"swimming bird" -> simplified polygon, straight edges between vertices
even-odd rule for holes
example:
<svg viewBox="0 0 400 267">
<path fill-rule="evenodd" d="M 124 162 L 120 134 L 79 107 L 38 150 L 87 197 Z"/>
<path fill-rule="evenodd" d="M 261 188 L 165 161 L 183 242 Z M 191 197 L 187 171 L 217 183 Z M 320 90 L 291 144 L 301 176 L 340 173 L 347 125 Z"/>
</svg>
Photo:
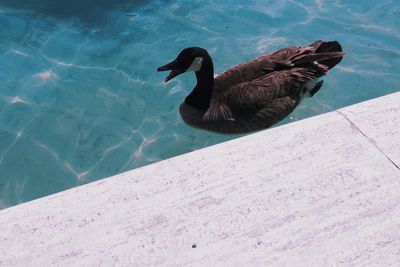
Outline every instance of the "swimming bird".
<svg viewBox="0 0 400 267">
<path fill-rule="evenodd" d="M 214 77 L 213 62 L 209 54 L 205 49 L 197 47 L 184 48 L 173 61 L 156 69 L 160 71 L 171 71 L 164 81 L 166 82 L 179 75 L 186 72 L 194 71 L 197 79 L 197 84 L 180 106 L 180 113 L 183 120 L 188 125 L 205 130 L 225 134 L 234 134 L 252 132 L 270 127 L 290 114 L 299 104 L 304 97 L 311 97 L 321 88 L 323 81 L 318 79 L 340 62 L 345 54 L 338 41 L 325 41 L 319 40 L 307 46 L 290 46 L 233 67 Z"/>
</svg>

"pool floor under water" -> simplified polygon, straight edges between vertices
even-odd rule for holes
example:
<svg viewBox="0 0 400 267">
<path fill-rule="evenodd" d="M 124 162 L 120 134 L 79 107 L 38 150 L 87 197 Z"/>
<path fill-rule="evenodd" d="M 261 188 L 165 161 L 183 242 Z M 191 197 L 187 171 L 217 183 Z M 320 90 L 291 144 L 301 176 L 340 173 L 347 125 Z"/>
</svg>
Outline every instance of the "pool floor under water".
<svg viewBox="0 0 400 267">
<path fill-rule="evenodd" d="M 156 68 L 174 58 L 181 49 L 190 46 L 205 47 L 214 59 L 215 72 L 220 72 L 232 66 L 287 45 L 306 45 L 318 39 L 339 40 L 347 54 L 346 59 L 324 78 L 324 87 L 311 99 L 307 99 L 281 124 L 330 111 L 351 104 L 397 91 L 400 87 L 400 4 L 394 0 L 356 2 L 348 0 L 325 1 L 321 0 L 292 1 L 286 0 L 256 1 L 230 0 L 188 1 L 100 1 L 94 8 L 89 0 L 53 1 L 3 0 L 0 6 L 0 207 L 7 207 L 177 155 L 231 139 L 238 136 L 224 136 L 190 128 L 183 123 L 178 112 L 178 106 L 195 84 L 194 74 L 185 74 L 167 84 L 162 84 L 166 73 L 157 73 Z"/>
</svg>

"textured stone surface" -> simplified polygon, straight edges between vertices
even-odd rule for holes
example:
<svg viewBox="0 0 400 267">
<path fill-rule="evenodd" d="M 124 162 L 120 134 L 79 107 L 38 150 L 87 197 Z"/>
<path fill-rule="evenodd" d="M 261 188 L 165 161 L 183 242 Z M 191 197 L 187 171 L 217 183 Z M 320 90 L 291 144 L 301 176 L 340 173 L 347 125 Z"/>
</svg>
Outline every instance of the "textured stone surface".
<svg viewBox="0 0 400 267">
<path fill-rule="evenodd" d="M 0 211 L 0 266 L 48 266 L 52 265 L 91 266 L 141 266 L 152 265 L 175 266 L 187 265 L 196 266 L 270 266 L 328 266 L 341 264 L 365 266 L 398 264 L 400 260 L 400 149 L 400 92 L 316 117 L 275 128 L 174 158 L 93 183 Z"/>
</svg>

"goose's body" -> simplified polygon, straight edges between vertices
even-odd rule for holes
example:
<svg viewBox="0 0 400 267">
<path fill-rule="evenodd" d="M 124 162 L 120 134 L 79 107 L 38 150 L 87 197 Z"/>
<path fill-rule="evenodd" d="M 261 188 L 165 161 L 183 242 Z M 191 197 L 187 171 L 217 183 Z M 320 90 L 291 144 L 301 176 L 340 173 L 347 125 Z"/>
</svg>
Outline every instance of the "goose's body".
<svg viewBox="0 0 400 267">
<path fill-rule="evenodd" d="M 199 48 L 188 48 L 183 50 L 174 61 L 158 69 L 159 71 L 172 70 L 166 81 L 184 72 L 195 71 L 197 79 L 197 85 L 180 106 L 180 113 L 185 123 L 195 127 L 210 131 L 228 134 L 250 132 L 270 127 L 290 114 L 305 96 L 312 96 L 322 87 L 322 81 L 318 82 L 318 78 L 324 75 L 332 68 L 341 61 L 344 54 L 339 43 L 335 41 L 331 42 L 317 41 L 307 47 L 287 47 L 270 54 L 261 56 L 246 63 L 238 65 L 227 70 L 214 78 L 214 72 L 212 60 L 206 50 Z"/>
</svg>

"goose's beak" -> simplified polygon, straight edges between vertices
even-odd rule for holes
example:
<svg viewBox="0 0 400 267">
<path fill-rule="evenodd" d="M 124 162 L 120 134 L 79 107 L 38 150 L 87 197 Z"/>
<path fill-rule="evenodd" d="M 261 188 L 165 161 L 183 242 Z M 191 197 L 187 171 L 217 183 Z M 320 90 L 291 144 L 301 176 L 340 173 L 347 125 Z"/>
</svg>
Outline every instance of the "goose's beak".
<svg viewBox="0 0 400 267">
<path fill-rule="evenodd" d="M 185 70 L 181 70 L 177 69 L 177 60 L 175 60 L 165 65 L 158 68 L 157 67 L 157 71 L 164 71 L 171 70 L 171 71 L 167 77 L 166 76 L 165 82 L 167 82 L 173 78 L 185 72 Z"/>
</svg>

